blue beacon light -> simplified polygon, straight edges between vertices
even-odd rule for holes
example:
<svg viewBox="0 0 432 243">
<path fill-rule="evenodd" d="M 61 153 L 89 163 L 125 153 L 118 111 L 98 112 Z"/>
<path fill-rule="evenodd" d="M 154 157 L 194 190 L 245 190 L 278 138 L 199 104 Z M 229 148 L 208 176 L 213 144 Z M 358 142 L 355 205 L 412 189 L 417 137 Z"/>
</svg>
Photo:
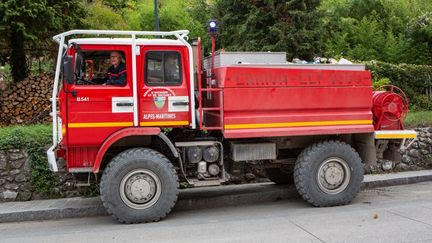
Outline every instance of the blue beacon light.
<svg viewBox="0 0 432 243">
<path fill-rule="evenodd" d="M 208 22 L 209 32 L 211 34 L 216 34 L 218 32 L 218 28 L 217 24 L 218 24 L 217 20 L 211 20 Z"/>
</svg>

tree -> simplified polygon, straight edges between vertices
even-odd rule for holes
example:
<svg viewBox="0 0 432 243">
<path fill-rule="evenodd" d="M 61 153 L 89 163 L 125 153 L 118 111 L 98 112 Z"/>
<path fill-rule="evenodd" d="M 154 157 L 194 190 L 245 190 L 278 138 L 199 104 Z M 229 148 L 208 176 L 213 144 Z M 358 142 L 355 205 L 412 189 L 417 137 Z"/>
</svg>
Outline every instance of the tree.
<svg viewBox="0 0 432 243">
<path fill-rule="evenodd" d="M 419 64 L 432 64 L 432 12 L 429 12 L 413 20 L 409 25 L 407 32 L 409 39 L 409 50 L 412 56 L 412 63 Z"/>
<path fill-rule="evenodd" d="M 293 0 L 291 1 L 279 1 L 279 3 L 275 5 L 276 20 L 274 25 L 270 28 L 270 32 L 266 42 L 268 43 L 263 49 L 264 51 L 268 50 L 271 51 L 286 50 L 289 58 L 299 57 L 303 59 L 310 60 L 317 55 L 321 55 L 322 45 L 321 35 L 322 27 L 320 21 L 322 13 L 316 9 L 320 5 L 320 0 Z"/>
<path fill-rule="evenodd" d="M 104 0 L 103 2 L 105 5 L 118 12 L 122 12 L 128 5 L 128 0 Z"/>
<path fill-rule="evenodd" d="M 46 45 L 51 41 L 52 36 L 60 32 L 68 30 L 74 27 L 82 25 L 82 20 L 85 16 L 85 11 L 82 2 L 78 0 L 63 1 L 57 0 L 3 0 L 0 4 L 0 37 L 2 50 L 1 55 L 6 57 L 11 67 L 13 80 L 17 82 L 27 77 L 29 70 L 27 59 L 30 50 L 34 50 Z"/>
<path fill-rule="evenodd" d="M 84 21 L 85 25 L 92 29 L 96 29 L 105 30 L 109 29 L 120 30 L 125 30 L 129 29 L 129 26 L 121 14 L 119 14 L 116 10 L 109 6 L 103 4 L 103 2 L 99 0 L 92 3 L 88 5 L 88 14 Z M 119 1 L 111 1 L 113 5 L 119 8 L 116 4 L 120 4 Z"/>
<path fill-rule="evenodd" d="M 216 10 L 215 14 L 220 21 L 222 31 L 220 37 L 220 46 L 229 50 L 244 51 L 286 51 L 289 59 L 297 57 L 309 60 L 321 52 L 321 25 L 320 21 L 321 13 L 317 8 L 320 4 L 320 0 L 252 0 L 248 1 L 228 0 L 217 0 L 215 6 Z"/>
<path fill-rule="evenodd" d="M 320 9 L 325 13 L 322 22 L 326 31 L 324 35 L 325 43 L 325 53 L 330 56 L 343 56 L 352 59 L 365 61 L 373 59 L 393 63 L 430 64 L 432 57 L 430 48 L 431 42 L 426 40 L 431 40 L 427 33 L 428 25 L 427 17 L 422 13 L 426 11 L 432 11 L 432 6 L 429 0 L 323 0 Z"/>
<path fill-rule="evenodd" d="M 191 32 L 190 36 L 196 37 L 201 36 L 203 32 L 201 23 L 192 17 L 190 5 L 196 0 L 183 1 L 171 0 L 158 0 L 158 8 L 160 27 L 160 31 L 169 31 L 183 29 L 187 29 Z M 152 0 L 142 0 L 135 3 L 131 3 L 129 8 L 126 10 L 124 15 L 129 25 L 132 29 L 151 30 L 155 30 L 154 1 Z"/>
</svg>

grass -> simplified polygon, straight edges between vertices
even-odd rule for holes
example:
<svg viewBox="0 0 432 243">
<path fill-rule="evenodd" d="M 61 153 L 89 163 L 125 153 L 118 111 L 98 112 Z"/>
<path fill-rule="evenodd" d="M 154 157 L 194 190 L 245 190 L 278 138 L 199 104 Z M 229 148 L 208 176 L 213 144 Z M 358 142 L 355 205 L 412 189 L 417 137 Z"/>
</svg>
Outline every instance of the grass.
<svg viewBox="0 0 432 243">
<path fill-rule="evenodd" d="M 50 143 L 51 139 L 51 125 L 32 125 L 28 126 L 12 126 L 0 127 L 0 149 L 19 148 L 26 148 L 30 145 L 34 145 L 43 146 Z"/>
<path fill-rule="evenodd" d="M 419 112 L 409 112 L 407 117 L 405 121 L 405 125 L 408 127 L 412 128 L 417 127 L 421 127 L 432 126 L 432 111 L 421 111 Z"/>
</svg>

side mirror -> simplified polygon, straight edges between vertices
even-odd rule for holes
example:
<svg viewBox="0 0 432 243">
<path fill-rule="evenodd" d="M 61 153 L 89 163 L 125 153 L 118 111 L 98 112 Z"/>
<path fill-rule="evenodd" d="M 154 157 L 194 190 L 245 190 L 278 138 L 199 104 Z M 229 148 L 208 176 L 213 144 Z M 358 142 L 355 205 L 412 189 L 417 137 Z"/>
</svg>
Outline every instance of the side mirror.
<svg viewBox="0 0 432 243">
<path fill-rule="evenodd" d="M 65 56 L 63 59 L 63 72 L 64 80 L 65 80 L 67 84 L 73 84 L 74 80 L 74 72 L 73 61 L 73 57 L 71 56 Z"/>
</svg>

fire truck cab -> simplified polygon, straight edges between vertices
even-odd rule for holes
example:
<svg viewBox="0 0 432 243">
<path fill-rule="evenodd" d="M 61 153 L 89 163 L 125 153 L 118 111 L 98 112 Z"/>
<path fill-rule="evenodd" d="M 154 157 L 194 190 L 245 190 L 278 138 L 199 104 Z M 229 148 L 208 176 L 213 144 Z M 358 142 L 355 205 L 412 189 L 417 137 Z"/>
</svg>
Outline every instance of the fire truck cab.
<svg viewBox="0 0 432 243">
<path fill-rule="evenodd" d="M 313 206 L 330 206 L 348 204 L 360 190 L 364 169 L 376 162 L 377 156 L 397 157 L 398 150 L 416 137 L 415 131 L 404 130 L 403 119 L 406 114 L 408 103 L 402 92 L 395 88 L 373 93 L 370 73 L 361 65 L 302 65 L 286 64 L 285 53 L 236 53 L 220 52 L 204 61 L 199 39 L 189 43 L 186 30 L 167 32 L 127 31 L 72 30 L 53 37 L 59 45 L 52 101 L 53 145 L 47 152 L 49 165 L 52 171 L 59 171 L 59 158 L 65 158 L 67 172 L 96 177 L 100 182 L 101 199 L 108 212 L 121 222 L 128 223 L 159 221 L 169 213 L 177 199 L 180 181 L 189 187 L 221 185 L 235 181 L 245 164 L 251 164 L 264 169 L 271 180 L 279 184 L 294 184 L 303 198 Z M 82 38 L 86 35 L 104 35 L 110 38 Z M 107 80 L 120 80 L 114 84 Z"/>
</svg>

